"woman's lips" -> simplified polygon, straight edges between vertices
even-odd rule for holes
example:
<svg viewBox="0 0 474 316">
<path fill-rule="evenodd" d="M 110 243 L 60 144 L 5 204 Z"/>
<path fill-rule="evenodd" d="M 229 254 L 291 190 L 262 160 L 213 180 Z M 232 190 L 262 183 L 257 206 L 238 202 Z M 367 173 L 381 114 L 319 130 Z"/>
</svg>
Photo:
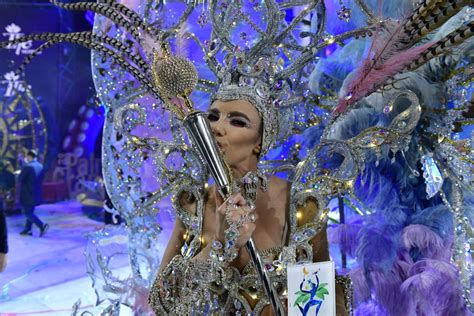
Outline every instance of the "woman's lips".
<svg viewBox="0 0 474 316">
<path fill-rule="evenodd" d="M 220 150 L 222 151 L 224 147 L 220 142 L 216 141 L 217 144 Z"/>
</svg>

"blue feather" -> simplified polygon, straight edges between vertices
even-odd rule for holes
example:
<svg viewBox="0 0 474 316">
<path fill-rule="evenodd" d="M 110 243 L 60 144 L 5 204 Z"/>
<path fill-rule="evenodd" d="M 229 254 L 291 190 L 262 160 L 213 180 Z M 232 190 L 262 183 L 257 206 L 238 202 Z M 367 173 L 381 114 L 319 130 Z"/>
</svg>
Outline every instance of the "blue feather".
<svg viewBox="0 0 474 316">
<path fill-rule="evenodd" d="M 446 206 L 439 204 L 439 205 L 431 207 L 426 208 L 416 212 L 411 216 L 410 223 L 413 224 L 419 224 L 428 227 L 440 236 L 445 240 L 453 234 L 453 216 Z"/>
<path fill-rule="evenodd" d="M 366 270 L 375 269 L 379 269 L 383 271 L 388 271 L 392 268 L 396 255 L 399 242 L 399 228 L 384 224 L 382 219 L 375 220 L 375 216 L 371 216 L 371 221 L 361 228 L 358 237 L 358 246 L 356 252 L 356 256 L 360 265 Z"/>
<path fill-rule="evenodd" d="M 338 49 L 326 58 L 322 59 L 316 64 L 315 68 L 311 74 L 309 80 L 309 87 L 312 92 L 316 94 L 324 94 L 324 88 L 327 87 L 329 81 L 333 85 L 332 89 L 334 89 L 337 93 L 347 75 L 353 71 L 356 66 L 364 57 L 366 49 L 369 43 L 369 41 L 365 39 L 360 39 L 358 40 L 353 40 L 346 45 Z"/>
<path fill-rule="evenodd" d="M 378 121 L 378 113 L 374 109 L 370 108 L 361 108 L 359 109 L 355 109 L 346 114 L 343 120 L 338 121 L 331 125 L 330 130 L 327 137 L 328 139 L 345 140 L 349 139 L 358 135 L 363 130 L 372 126 L 376 125 Z"/>
<path fill-rule="evenodd" d="M 400 287 L 403 281 L 402 277 L 395 269 L 386 273 L 382 273 L 378 271 L 374 271 L 370 272 L 370 276 L 373 286 L 376 300 L 385 308 L 390 315 L 407 315 L 414 316 L 416 315 L 414 302 L 410 298 L 409 294 L 400 291 Z"/>
<path fill-rule="evenodd" d="M 357 316 L 389 316 L 389 315 L 376 301 L 372 300 L 370 300 L 359 305 L 356 307 L 354 315 Z"/>
</svg>

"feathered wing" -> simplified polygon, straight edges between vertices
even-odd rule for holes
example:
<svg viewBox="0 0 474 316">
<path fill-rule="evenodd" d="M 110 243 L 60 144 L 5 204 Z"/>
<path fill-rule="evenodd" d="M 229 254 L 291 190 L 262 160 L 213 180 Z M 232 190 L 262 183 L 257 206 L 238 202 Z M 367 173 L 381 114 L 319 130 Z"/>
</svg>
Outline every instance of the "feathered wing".
<svg viewBox="0 0 474 316">
<path fill-rule="evenodd" d="M 471 272 L 465 269 L 462 248 L 472 232 L 472 176 L 460 170 L 473 170 L 472 148 L 465 147 L 466 141 L 449 139 L 455 126 L 460 133 L 463 125 L 469 122 L 469 100 L 459 98 L 459 94 L 468 92 L 470 74 L 466 70 L 472 65 L 473 41 L 471 35 L 472 23 L 467 7 L 433 33 L 426 36 L 426 28 L 440 27 L 427 12 L 441 5 L 440 1 L 414 12 L 420 16 L 412 19 L 425 31 L 409 33 L 418 48 L 425 43 L 432 43 L 426 51 L 420 50 L 418 65 L 412 60 L 389 76 L 372 78 L 374 61 L 364 63 L 365 67 L 348 76 L 342 87 L 341 96 L 346 96 L 351 87 L 361 87 L 363 92 L 338 104 L 355 106 L 345 108 L 346 113 L 326 127 L 323 140 L 359 140 L 351 144 L 363 145 L 361 172 L 354 186 L 355 201 L 372 214 L 364 216 L 364 222 L 357 235 L 356 255 L 358 267 L 350 272 L 354 283 L 358 308 L 356 312 L 386 314 L 412 313 L 464 315 L 468 313 L 462 293 L 469 289 Z M 420 105 L 420 116 L 405 142 L 399 142 L 404 134 L 391 138 L 390 127 L 402 127 L 395 120 L 408 106 L 404 98 L 391 102 L 397 94 L 405 91 L 413 91 Z M 427 190 L 437 171 L 445 178 L 434 187 L 434 195 L 428 199 Z M 453 8 L 435 14 L 452 15 L 460 10 Z M 369 79 L 363 83 L 356 80 L 361 73 Z M 379 64 L 382 71 L 391 57 Z M 383 89 L 373 93 L 379 82 Z M 336 235 L 338 244 L 342 246 L 342 238 Z M 452 263 L 453 254 L 456 263 Z"/>
</svg>

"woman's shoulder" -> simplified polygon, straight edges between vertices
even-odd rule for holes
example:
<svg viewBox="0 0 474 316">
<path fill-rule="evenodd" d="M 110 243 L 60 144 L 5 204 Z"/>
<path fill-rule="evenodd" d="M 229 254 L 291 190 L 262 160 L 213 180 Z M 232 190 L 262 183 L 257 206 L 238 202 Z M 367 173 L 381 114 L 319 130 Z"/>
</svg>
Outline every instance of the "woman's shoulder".
<svg viewBox="0 0 474 316">
<path fill-rule="evenodd" d="M 273 190 L 277 192 L 289 192 L 289 190 L 291 186 L 291 182 L 288 181 L 277 176 L 271 175 L 273 176 L 268 177 L 269 185 L 270 190 Z"/>
<path fill-rule="evenodd" d="M 283 202 L 283 200 L 288 200 L 291 184 L 292 183 L 288 181 L 283 179 L 276 176 L 271 176 L 269 177 L 268 178 L 268 190 L 269 198 L 279 203 Z"/>
</svg>

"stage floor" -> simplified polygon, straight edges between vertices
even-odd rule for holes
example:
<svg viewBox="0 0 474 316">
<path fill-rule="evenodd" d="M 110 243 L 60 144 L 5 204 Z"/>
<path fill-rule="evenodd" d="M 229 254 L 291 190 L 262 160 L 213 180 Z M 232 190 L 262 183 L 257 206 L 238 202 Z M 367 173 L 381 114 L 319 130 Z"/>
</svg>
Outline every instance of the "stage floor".
<svg viewBox="0 0 474 316">
<path fill-rule="evenodd" d="M 49 224 L 50 228 L 42 238 L 38 237 L 39 231 L 34 227 L 32 236 L 20 236 L 19 232 L 23 229 L 24 219 L 22 215 L 7 216 L 9 244 L 8 264 L 6 270 L 0 274 L 0 315 L 4 316 L 23 315 L 71 315 L 73 305 L 80 300 L 80 307 L 78 314 L 86 310 L 93 310 L 96 299 L 91 280 L 86 273 L 86 259 L 84 252 L 87 241 L 87 236 L 103 228 L 104 224 L 98 221 L 88 218 L 83 212 L 78 202 L 73 201 L 42 205 L 37 207 L 36 213 L 44 222 Z M 127 277 L 130 272 L 128 260 L 114 264 L 115 273 Z M 171 221 L 170 217 L 165 217 L 164 230 L 162 235 L 168 235 L 171 228 Z M 132 315 L 131 311 L 123 307 L 119 315 Z"/>
</svg>

